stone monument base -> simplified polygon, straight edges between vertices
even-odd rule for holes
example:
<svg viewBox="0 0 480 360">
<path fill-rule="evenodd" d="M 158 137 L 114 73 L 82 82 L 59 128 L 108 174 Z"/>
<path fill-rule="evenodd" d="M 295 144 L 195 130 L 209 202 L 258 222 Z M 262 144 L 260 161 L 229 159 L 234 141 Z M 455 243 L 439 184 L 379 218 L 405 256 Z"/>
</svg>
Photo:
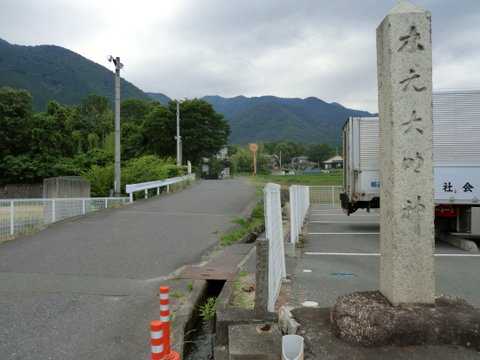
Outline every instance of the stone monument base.
<svg viewBox="0 0 480 360">
<path fill-rule="evenodd" d="M 480 351 L 480 311 L 469 304 L 465 300 L 451 296 L 443 295 L 436 297 L 435 306 L 416 304 L 411 304 L 400 306 L 392 306 L 384 296 L 377 291 L 359 292 L 346 295 L 338 298 L 331 309 L 330 318 L 332 330 L 337 337 L 348 342 L 367 347 L 390 345 L 406 346 L 421 345 L 457 345 L 475 349 Z"/>
</svg>

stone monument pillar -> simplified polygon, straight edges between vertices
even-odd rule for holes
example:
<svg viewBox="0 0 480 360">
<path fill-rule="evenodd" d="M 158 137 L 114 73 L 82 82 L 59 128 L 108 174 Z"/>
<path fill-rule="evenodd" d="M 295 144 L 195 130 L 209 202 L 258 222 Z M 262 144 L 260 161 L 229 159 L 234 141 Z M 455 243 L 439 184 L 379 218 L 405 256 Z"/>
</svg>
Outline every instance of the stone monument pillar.
<svg viewBox="0 0 480 360">
<path fill-rule="evenodd" d="M 381 187 L 380 240 L 381 259 L 380 272 L 380 291 L 393 305 L 408 304 L 435 304 L 434 233 L 433 149 L 432 99 L 431 13 L 406 2 L 400 2 L 386 17 L 377 29 L 377 59 L 380 127 L 380 177 Z"/>
</svg>

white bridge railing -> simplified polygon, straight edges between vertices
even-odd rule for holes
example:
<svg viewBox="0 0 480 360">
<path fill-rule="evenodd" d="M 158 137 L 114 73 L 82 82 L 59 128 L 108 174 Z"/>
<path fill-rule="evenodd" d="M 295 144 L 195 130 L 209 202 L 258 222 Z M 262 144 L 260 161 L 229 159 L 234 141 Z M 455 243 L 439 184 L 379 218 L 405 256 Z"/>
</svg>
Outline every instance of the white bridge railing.
<svg viewBox="0 0 480 360">
<path fill-rule="evenodd" d="M 274 311 L 275 302 L 280 290 L 283 278 L 286 276 L 283 230 L 280 192 L 281 188 L 279 184 L 268 183 L 264 189 L 264 196 L 265 234 L 269 244 L 268 284 L 268 303 L 267 305 L 268 311 Z"/>
<path fill-rule="evenodd" d="M 161 180 L 132 184 L 126 185 L 126 193 L 129 194 L 130 202 L 133 202 L 133 192 L 144 191 L 145 193 L 145 198 L 148 198 L 148 190 L 153 189 L 157 189 L 157 195 L 160 195 L 160 188 L 165 187 L 167 188 L 167 192 L 169 192 L 169 186 L 173 184 L 179 183 L 184 181 L 195 180 L 195 174 L 190 174 L 184 176 L 166 179 L 167 180 Z"/>
<path fill-rule="evenodd" d="M 42 226 L 46 225 L 75 216 L 81 215 L 101 209 L 119 206 L 127 202 L 129 198 L 123 197 L 114 197 L 110 198 L 63 198 L 41 199 L 0 199 L 0 239 L 33 230 Z"/>
<path fill-rule="evenodd" d="M 290 240 L 292 244 L 296 244 L 298 241 L 302 230 L 303 224 L 306 218 L 310 204 L 310 193 L 309 186 L 293 185 L 289 187 L 290 207 L 290 220 L 291 224 L 290 231 Z"/>
</svg>

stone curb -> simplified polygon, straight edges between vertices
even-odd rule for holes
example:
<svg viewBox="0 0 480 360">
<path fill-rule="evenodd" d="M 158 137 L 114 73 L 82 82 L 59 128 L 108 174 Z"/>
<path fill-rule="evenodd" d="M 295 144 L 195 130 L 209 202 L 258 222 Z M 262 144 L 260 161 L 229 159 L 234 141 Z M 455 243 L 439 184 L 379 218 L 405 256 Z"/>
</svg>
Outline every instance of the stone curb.
<svg viewBox="0 0 480 360">
<path fill-rule="evenodd" d="M 435 233 L 435 237 L 454 246 L 469 252 L 472 253 L 479 253 L 479 250 L 475 242 L 458 236 L 456 236 L 446 232 L 437 230 Z"/>
<path fill-rule="evenodd" d="M 194 316 L 196 312 L 195 310 L 205 296 L 208 289 L 207 281 L 203 280 L 194 280 L 194 287 L 187 301 L 175 314 L 174 320 L 171 331 L 172 337 L 172 348 L 179 353 L 181 358 L 184 358 L 184 346 L 187 339 L 186 334 L 195 326 L 196 320 Z"/>
<path fill-rule="evenodd" d="M 187 301 L 179 310 L 175 312 L 175 319 L 171 329 L 172 339 L 172 346 L 180 355 L 182 359 L 184 356 L 184 346 L 186 341 L 188 341 L 188 332 L 194 328 L 198 319 L 195 316 L 197 307 L 200 305 L 205 298 L 208 290 L 208 282 L 205 280 L 194 280 L 194 288 Z M 227 281 L 226 282 L 219 295 L 220 301 L 219 308 L 227 308 L 233 291 L 233 282 Z M 238 243 L 249 243 L 255 241 L 258 236 L 258 233 L 264 232 L 264 225 L 259 228 L 258 227 L 257 232 L 249 233 L 239 240 Z M 246 257 L 250 256 L 249 252 Z"/>
</svg>

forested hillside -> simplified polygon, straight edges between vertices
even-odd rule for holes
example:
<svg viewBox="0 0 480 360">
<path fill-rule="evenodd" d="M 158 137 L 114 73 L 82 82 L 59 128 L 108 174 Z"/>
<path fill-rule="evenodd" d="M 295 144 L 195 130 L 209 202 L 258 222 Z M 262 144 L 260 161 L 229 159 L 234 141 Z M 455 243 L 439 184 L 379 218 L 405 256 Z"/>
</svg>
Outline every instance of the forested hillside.
<svg viewBox="0 0 480 360">
<path fill-rule="evenodd" d="M 341 130 L 347 116 L 373 116 L 368 112 L 346 108 L 337 103 L 327 103 L 317 98 L 311 97 L 306 99 L 290 98 L 280 98 L 272 96 L 223 98 L 219 96 L 206 96 L 201 99 L 211 104 L 217 112 L 223 115 L 230 126 L 231 134 L 228 141 L 235 144 L 245 144 L 256 142 L 294 141 L 305 145 L 323 143 L 327 143 L 335 147 L 341 145 Z M 56 101 L 60 104 L 82 106 L 84 99 L 93 94 L 107 97 L 109 106 L 113 109 L 114 83 L 113 65 L 109 68 L 95 63 L 67 49 L 53 45 L 33 46 L 12 45 L 0 38 L 0 87 L 7 86 L 16 89 L 26 89 L 32 97 L 33 110 L 44 111 L 51 100 Z M 171 99 L 166 95 L 159 93 L 146 93 L 122 79 L 121 90 L 121 100 L 133 98 L 148 102 L 154 99 L 166 106 Z"/>
<path fill-rule="evenodd" d="M 67 49 L 57 46 L 50 45 L 34 46 L 27 46 L 13 45 L 0 38 L 0 87 L 5 86 L 20 89 L 27 89 L 33 98 L 32 103 L 35 110 L 44 110 L 49 101 L 54 100 L 62 104 L 81 104 L 84 98 L 91 94 L 107 95 L 112 105 L 114 97 L 114 77 L 113 64 L 111 70 Z M 149 96 L 129 82 L 121 79 L 121 99 L 136 98 L 149 101 Z M 108 65 L 107 59 L 104 65 Z"/>
<path fill-rule="evenodd" d="M 328 143 L 338 146 L 341 142 L 341 129 L 347 117 L 352 116 L 372 116 L 373 114 L 364 111 L 349 109 L 335 103 L 330 104 L 313 97 L 302 99 L 295 98 L 289 99 L 268 96 L 248 98 L 243 96 L 232 98 L 224 98 L 217 96 L 207 96 L 202 98 L 212 104 L 216 110 L 224 115 L 229 121 L 232 131 L 229 141 L 233 143 L 243 144 L 262 141 L 269 142 L 284 140 L 296 141 L 304 144 L 321 143 Z"/>
</svg>

